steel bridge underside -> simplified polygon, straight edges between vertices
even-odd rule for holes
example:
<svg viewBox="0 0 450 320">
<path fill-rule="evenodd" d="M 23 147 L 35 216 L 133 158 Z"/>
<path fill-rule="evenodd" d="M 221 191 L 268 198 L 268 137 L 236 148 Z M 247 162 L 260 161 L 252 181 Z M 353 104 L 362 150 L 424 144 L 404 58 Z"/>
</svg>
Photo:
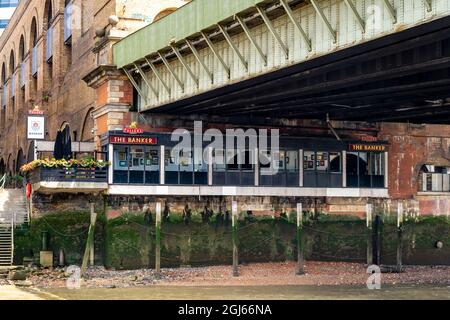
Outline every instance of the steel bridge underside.
<svg viewBox="0 0 450 320">
<path fill-rule="evenodd" d="M 328 115 L 331 120 L 339 120 L 381 122 L 450 123 L 450 17 L 445 17 L 440 19 L 339 51 L 269 73 L 170 103 L 152 109 L 145 113 L 159 113 L 183 115 L 203 114 L 233 117 L 263 117 L 318 119 L 325 119 Z"/>
</svg>

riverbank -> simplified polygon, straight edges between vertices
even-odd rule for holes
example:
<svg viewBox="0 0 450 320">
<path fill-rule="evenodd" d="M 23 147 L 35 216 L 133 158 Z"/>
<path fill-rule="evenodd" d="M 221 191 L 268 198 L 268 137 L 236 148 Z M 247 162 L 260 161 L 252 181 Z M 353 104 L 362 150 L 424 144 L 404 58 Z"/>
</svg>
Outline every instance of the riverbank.
<svg viewBox="0 0 450 320">
<path fill-rule="evenodd" d="M 88 270 L 85 278 L 81 283 L 82 288 L 121 288 L 157 286 L 264 286 L 365 286 L 368 278 L 367 269 L 364 264 L 352 263 L 314 262 L 308 261 L 305 265 L 305 275 L 301 276 L 294 275 L 296 264 L 292 262 L 278 263 L 258 263 L 239 266 L 239 277 L 232 277 L 231 266 L 217 266 L 194 268 L 163 269 L 159 278 L 152 269 L 145 269 L 128 271 L 108 270 L 101 267 L 92 268 Z M 398 274 L 392 273 L 382 274 L 382 285 L 427 285 L 450 286 L 450 266 L 405 266 L 405 272 Z M 65 273 L 64 269 L 56 270 L 40 270 L 32 272 L 28 279 L 34 287 L 46 289 L 59 288 L 65 288 L 69 274 Z"/>
</svg>

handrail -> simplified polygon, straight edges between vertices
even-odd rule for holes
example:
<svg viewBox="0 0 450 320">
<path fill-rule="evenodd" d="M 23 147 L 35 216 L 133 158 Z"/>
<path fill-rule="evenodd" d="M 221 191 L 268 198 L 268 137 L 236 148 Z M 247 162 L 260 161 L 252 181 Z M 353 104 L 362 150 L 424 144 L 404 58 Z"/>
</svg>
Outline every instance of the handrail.
<svg viewBox="0 0 450 320">
<path fill-rule="evenodd" d="M 5 173 L 1 179 L 0 178 L 1 187 L 0 185 L 0 190 L 4 190 L 5 188 L 7 174 Z"/>
</svg>

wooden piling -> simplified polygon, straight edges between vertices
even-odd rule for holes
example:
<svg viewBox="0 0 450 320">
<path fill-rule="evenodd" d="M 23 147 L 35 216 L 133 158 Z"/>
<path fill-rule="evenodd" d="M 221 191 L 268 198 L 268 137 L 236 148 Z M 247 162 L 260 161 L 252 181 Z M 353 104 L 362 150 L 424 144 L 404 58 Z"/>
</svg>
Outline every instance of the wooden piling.
<svg viewBox="0 0 450 320">
<path fill-rule="evenodd" d="M 373 265 L 374 260 L 373 257 L 373 209 L 372 204 L 367 204 L 366 207 L 366 215 L 367 235 L 367 265 L 369 266 Z"/>
<path fill-rule="evenodd" d="M 403 249 L 402 241 L 403 243 L 403 214 L 404 212 L 403 207 L 403 203 L 399 202 L 398 204 L 397 221 L 397 267 L 396 265 L 397 272 L 402 272 L 403 267 L 402 263 Z"/>
<path fill-rule="evenodd" d="M 304 275 L 304 247 L 302 244 L 302 240 L 303 218 L 303 212 L 302 203 L 298 203 L 297 206 L 297 228 L 296 232 L 297 242 L 297 251 L 298 255 L 297 260 L 297 267 L 296 274 L 299 275 Z"/>
<path fill-rule="evenodd" d="M 81 269 L 81 276 L 82 278 L 85 274 L 91 253 L 91 248 L 95 247 L 94 246 L 95 224 L 96 226 L 97 215 L 95 212 L 94 207 L 94 203 L 91 203 L 91 218 L 90 225 L 88 233 L 88 237 L 84 254 Z"/>
<path fill-rule="evenodd" d="M 161 213 L 162 207 L 161 203 L 156 203 L 156 217 L 155 221 L 156 221 L 155 225 L 156 229 L 156 239 L 155 258 L 155 272 L 159 275 L 161 271 Z"/>
<path fill-rule="evenodd" d="M 238 240 L 237 235 L 238 211 L 237 202 L 233 200 L 232 205 L 232 232 L 233 252 L 233 274 L 234 278 L 239 276 L 238 269 Z"/>
</svg>

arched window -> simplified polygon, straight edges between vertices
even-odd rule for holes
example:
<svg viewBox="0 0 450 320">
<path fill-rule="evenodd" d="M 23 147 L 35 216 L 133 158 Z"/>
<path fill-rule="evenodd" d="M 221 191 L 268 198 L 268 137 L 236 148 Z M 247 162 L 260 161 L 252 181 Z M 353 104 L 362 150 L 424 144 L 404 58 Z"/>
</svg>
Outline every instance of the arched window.
<svg viewBox="0 0 450 320">
<path fill-rule="evenodd" d="M 52 6 L 52 2 L 51 0 L 47 0 L 45 6 L 45 16 L 44 18 L 46 22 L 46 26 L 47 30 L 46 35 L 46 58 L 47 62 L 51 62 L 53 55 L 53 30 L 52 26 L 53 18 Z"/>
<path fill-rule="evenodd" d="M 177 10 L 177 8 L 173 8 L 168 8 L 161 11 L 157 14 L 153 20 L 153 22 L 155 22 L 165 17 L 173 12 Z"/>
<path fill-rule="evenodd" d="M 14 100 L 15 95 L 15 66 L 16 68 L 15 61 L 15 57 L 14 52 L 15 51 L 11 50 L 9 64 L 10 84 L 11 99 Z M 14 113 L 14 101 L 11 104 L 13 108 L 12 112 Z"/>
<path fill-rule="evenodd" d="M 25 42 L 23 34 L 20 39 L 19 48 L 20 69 L 20 85 L 21 89 L 24 89 L 25 88 L 26 80 L 26 64 L 24 63 L 25 55 Z"/>
<path fill-rule="evenodd" d="M 38 37 L 37 30 L 37 23 L 35 18 L 33 18 L 31 26 L 31 38 L 30 36 L 31 43 L 30 47 L 32 48 L 32 75 L 33 77 L 37 77 L 38 66 L 37 63 L 38 59 L 37 58 L 37 41 Z"/>
<path fill-rule="evenodd" d="M 6 66 L 4 62 L 2 65 L 1 81 L 2 87 L 2 95 L 1 100 L 2 110 L 4 110 L 6 109 L 7 101 L 7 96 L 6 77 Z M 2 116 L 2 120 L 4 120 L 3 118 Z"/>
</svg>

